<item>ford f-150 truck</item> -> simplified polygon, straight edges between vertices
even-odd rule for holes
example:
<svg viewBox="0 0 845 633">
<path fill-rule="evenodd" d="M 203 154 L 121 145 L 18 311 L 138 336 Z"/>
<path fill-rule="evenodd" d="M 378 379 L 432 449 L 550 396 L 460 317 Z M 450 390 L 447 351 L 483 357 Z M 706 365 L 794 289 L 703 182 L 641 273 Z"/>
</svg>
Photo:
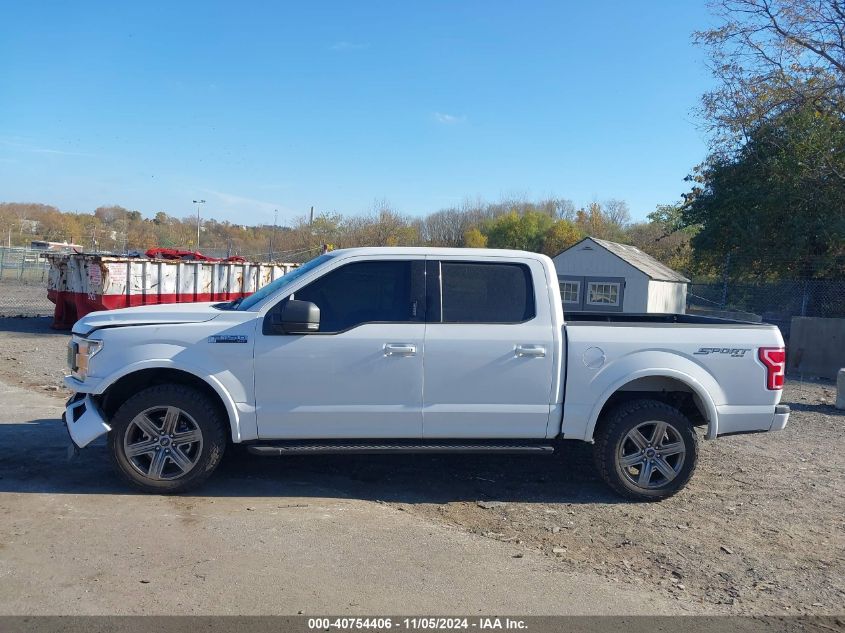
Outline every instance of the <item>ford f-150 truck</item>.
<svg viewBox="0 0 845 633">
<path fill-rule="evenodd" d="M 660 500 L 680 490 L 692 476 L 698 457 L 697 426 L 708 440 L 731 434 L 780 430 L 786 425 L 790 409 L 779 404 L 785 373 L 785 345 L 777 327 L 685 315 L 563 314 L 556 269 L 548 257 L 533 253 L 493 249 L 362 248 L 333 251 L 314 259 L 245 298 L 229 302 L 155 305 L 92 313 L 75 323 L 69 349 L 70 373 L 65 383 L 75 393 L 66 406 L 65 422 L 74 445 L 82 448 L 104 433 L 117 471 L 142 491 L 180 492 L 201 483 L 215 470 L 228 444 L 242 444 L 255 455 L 315 454 L 329 452 L 551 452 L 563 440 L 592 441 L 598 472 L 616 492 L 636 500 Z"/>
</svg>

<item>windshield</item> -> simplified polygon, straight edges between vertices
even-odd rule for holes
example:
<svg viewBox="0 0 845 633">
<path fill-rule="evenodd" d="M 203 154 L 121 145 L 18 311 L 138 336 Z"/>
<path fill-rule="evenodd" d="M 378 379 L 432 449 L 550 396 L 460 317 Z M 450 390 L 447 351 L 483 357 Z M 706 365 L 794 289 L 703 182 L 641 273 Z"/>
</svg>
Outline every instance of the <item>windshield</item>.
<svg viewBox="0 0 845 633">
<path fill-rule="evenodd" d="M 267 297 L 283 289 L 307 273 L 333 258 L 332 254 L 325 254 L 311 260 L 256 291 L 256 292 L 244 298 L 234 309 L 241 311 L 247 311 Z"/>
</svg>

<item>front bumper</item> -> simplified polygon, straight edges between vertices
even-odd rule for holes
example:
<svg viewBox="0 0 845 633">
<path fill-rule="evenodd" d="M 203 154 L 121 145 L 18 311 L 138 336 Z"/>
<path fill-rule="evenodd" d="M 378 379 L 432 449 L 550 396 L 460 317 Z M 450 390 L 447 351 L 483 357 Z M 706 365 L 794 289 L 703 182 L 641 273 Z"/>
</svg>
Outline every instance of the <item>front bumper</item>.
<svg viewBox="0 0 845 633">
<path fill-rule="evenodd" d="M 99 437 L 109 432 L 111 428 L 107 423 L 99 407 L 90 394 L 76 393 L 67 401 L 65 412 L 62 417 L 74 446 L 83 448 Z"/>
</svg>

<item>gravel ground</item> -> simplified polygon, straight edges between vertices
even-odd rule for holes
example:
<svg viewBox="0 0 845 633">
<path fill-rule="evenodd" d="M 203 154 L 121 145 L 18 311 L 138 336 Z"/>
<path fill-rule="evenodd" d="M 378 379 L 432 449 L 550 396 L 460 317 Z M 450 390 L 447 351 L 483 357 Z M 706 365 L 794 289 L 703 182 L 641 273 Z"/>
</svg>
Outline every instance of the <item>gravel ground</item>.
<svg viewBox="0 0 845 633">
<path fill-rule="evenodd" d="M 685 491 L 657 505 L 621 502 L 598 480 L 591 463 L 589 445 L 574 442 L 552 458 L 515 456 L 329 456 L 255 460 L 235 451 L 228 456 L 216 478 L 239 477 L 267 481 L 311 481 L 341 497 L 369 500 L 463 532 L 475 539 L 491 539 L 511 545 L 515 554 L 543 555 L 553 571 L 593 573 L 629 587 L 655 587 L 676 602 L 680 612 L 720 614 L 845 614 L 845 415 L 834 408 L 835 388 L 829 382 L 788 380 L 783 399 L 794 411 L 786 430 L 779 433 L 731 437 L 702 443 L 700 467 Z M 60 382 L 66 356 L 67 334 L 49 330 L 49 319 L 0 319 L 1 381 L 58 397 L 66 397 Z"/>
<path fill-rule="evenodd" d="M 50 329 L 52 318 L 0 318 L 0 378 L 7 384 L 48 392 L 53 390 L 62 398 L 70 394 L 63 386 L 64 373 L 67 367 L 67 346 L 69 339 L 69 332 Z"/>
</svg>

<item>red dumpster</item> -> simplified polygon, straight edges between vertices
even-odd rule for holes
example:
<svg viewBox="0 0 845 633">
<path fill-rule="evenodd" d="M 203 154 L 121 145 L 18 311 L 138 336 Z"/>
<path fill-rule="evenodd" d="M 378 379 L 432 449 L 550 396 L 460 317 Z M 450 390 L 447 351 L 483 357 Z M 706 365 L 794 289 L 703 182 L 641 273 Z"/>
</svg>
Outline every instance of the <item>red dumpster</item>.
<svg viewBox="0 0 845 633">
<path fill-rule="evenodd" d="M 71 254 L 45 254 L 50 261 L 48 281 L 48 297 L 55 305 L 53 328 L 68 329 L 80 318 L 93 311 L 154 304 L 183 302 L 226 301 L 248 295 L 299 265 L 290 263 L 268 263 L 237 261 L 216 261 L 208 258 L 187 260 L 181 259 L 158 259 L 75 253 Z"/>
</svg>

